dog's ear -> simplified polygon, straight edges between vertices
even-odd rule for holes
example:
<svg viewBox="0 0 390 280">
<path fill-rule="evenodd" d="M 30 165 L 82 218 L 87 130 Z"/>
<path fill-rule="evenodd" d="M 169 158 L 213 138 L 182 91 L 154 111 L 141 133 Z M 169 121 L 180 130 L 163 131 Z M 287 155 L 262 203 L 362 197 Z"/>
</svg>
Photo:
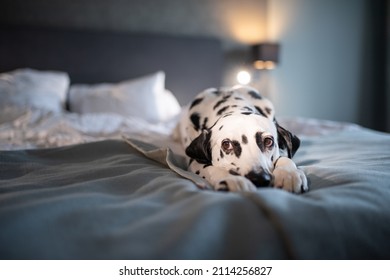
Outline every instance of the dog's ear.
<svg viewBox="0 0 390 280">
<path fill-rule="evenodd" d="M 212 132 L 207 130 L 203 130 L 201 134 L 191 142 L 191 144 L 187 147 L 185 153 L 186 151 L 187 156 L 194 159 L 198 162 L 204 164 L 211 164 L 211 158 L 212 160 L 211 151 L 210 140 Z"/>
<path fill-rule="evenodd" d="M 275 119 L 275 124 L 277 129 L 278 139 L 278 144 L 280 149 L 288 151 L 287 152 L 288 158 L 292 158 L 298 149 L 300 145 L 300 139 L 295 135 L 290 132 L 278 124 Z"/>
</svg>

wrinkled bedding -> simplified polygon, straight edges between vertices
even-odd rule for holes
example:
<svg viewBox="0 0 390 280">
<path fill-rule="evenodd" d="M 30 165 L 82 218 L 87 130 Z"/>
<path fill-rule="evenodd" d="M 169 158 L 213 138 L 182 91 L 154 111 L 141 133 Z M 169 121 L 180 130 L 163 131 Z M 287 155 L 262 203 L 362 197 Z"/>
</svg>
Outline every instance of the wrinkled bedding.
<svg viewBox="0 0 390 280">
<path fill-rule="evenodd" d="M 21 109 L 17 107 L 7 107 L 0 110 L 0 150 L 30 149 L 37 148 L 48 148 L 102 140 L 109 138 L 112 139 L 120 139 L 123 134 L 130 134 L 137 138 L 157 142 L 162 138 L 169 138 L 171 131 L 175 125 L 175 119 L 160 123 L 150 123 L 140 118 L 128 116 L 124 117 L 120 115 L 111 113 L 87 114 L 68 113 L 58 114 L 43 110 L 35 109 Z"/>
<path fill-rule="evenodd" d="M 150 125 L 135 124 L 130 120 L 118 120 L 115 128 L 122 127 L 120 133 L 112 126 L 90 116 L 69 115 L 44 117 L 37 111 L 23 114 L 2 116 L 0 127 L 1 150 L 0 161 L 0 259 L 375 259 L 390 258 L 390 135 L 347 124 L 299 119 L 286 119 L 281 122 L 295 133 L 304 132 L 301 136 L 302 144 L 295 157 L 295 161 L 307 174 L 311 190 L 303 195 L 294 195 L 278 189 L 263 188 L 253 193 L 220 193 L 198 188 L 202 178 L 187 178 L 180 153 L 166 149 L 162 142 L 170 144 L 169 134 L 174 125 L 170 123 Z M 22 149 L 20 148 L 53 147 L 44 149 Z M 130 139 L 128 143 L 121 138 L 123 134 Z M 96 120 L 96 126 L 85 125 Z"/>
<path fill-rule="evenodd" d="M 114 113 L 85 114 L 69 113 L 57 114 L 47 111 L 39 109 L 28 109 L 10 106 L 0 109 L 0 150 L 32 149 L 37 148 L 48 148 L 96 141 L 108 139 L 121 139 L 123 135 L 129 135 L 133 138 L 145 141 L 160 146 L 170 146 L 177 144 L 172 142 L 170 136 L 177 122 L 179 116 L 163 122 L 155 123 L 148 122 L 143 119 L 129 116 L 125 117 Z M 350 131 L 360 129 L 357 125 L 346 123 L 312 119 L 296 118 L 282 118 L 277 121 L 301 138 L 306 136 L 325 135 L 340 131 Z M 174 147 L 175 151 L 183 153 L 176 147 Z"/>
</svg>

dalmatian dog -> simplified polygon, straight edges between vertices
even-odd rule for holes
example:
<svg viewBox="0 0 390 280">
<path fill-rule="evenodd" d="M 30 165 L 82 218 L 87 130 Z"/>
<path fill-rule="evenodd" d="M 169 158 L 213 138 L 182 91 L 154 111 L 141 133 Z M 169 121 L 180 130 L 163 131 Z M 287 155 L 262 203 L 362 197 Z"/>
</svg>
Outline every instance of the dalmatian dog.
<svg viewBox="0 0 390 280">
<path fill-rule="evenodd" d="M 180 139 L 188 158 L 189 170 L 204 178 L 216 191 L 253 191 L 261 187 L 273 187 L 296 193 L 300 193 L 308 190 L 308 185 L 306 177 L 302 170 L 298 169 L 292 159 L 300 144 L 299 138 L 279 125 L 275 119 L 273 103 L 260 95 L 258 91 L 251 87 L 245 86 L 236 86 L 231 88 L 223 88 L 219 89 L 211 88 L 200 93 L 184 111 L 176 129 L 176 136 Z"/>
</svg>

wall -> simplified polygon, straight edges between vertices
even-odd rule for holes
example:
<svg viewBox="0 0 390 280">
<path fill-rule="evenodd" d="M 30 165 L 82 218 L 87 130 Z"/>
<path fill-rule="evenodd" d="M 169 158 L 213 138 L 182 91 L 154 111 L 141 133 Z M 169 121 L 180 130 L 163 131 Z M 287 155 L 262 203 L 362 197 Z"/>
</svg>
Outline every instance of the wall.
<svg viewBox="0 0 390 280">
<path fill-rule="evenodd" d="M 360 80 L 363 79 L 362 70 L 364 10 L 364 0 L 315 0 L 274 0 L 269 2 L 268 18 L 270 40 L 278 41 L 282 45 L 280 67 L 274 70 L 270 78 L 270 84 L 269 93 L 276 103 L 277 108 L 282 115 L 311 117 L 354 122 L 358 121 L 359 109 Z"/>
<path fill-rule="evenodd" d="M 389 107 L 386 102 L 390 97 L 386 84 L 388 77 L 388 68 L 386 60 L 386 44 L 386 16 L 386 0 L 342 0 L 273 0 L 268 2 L 268 39 L 281 43 L 281 62 L 278 68 L 268 74 L 268 93 L 275 103 L 280 113 L 284 115 L 310 117 L 342 121 L 354 122 L 373 129 L 390 131 Z"/>
</svg>

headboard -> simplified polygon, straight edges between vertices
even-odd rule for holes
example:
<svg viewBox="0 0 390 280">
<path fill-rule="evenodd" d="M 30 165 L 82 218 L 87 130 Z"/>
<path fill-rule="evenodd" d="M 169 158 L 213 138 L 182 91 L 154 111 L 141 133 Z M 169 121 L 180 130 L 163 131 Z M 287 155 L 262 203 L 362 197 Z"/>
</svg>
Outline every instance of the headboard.
<svg viewBox="0 0 390 280">
<path fill-rule="evenodd" d="M 117 82 L 162 70 L 166 73 L 166 87 L 174 93 L 182 105 L 188 103 L 196 93 L 205 88 L 219 86 L 221 82 L 223 58 L 220 41 L 212 38 L 183 37 L 149 34 L 139 34 L 102 31 L 91 31 L 23 26 L 0 26 L 0 72 L 10 71 L 17 68 L 28 67 L 41 70 L 60 70 L 68 73 L 72 83 L 88 83 Z"/>
</svg>

